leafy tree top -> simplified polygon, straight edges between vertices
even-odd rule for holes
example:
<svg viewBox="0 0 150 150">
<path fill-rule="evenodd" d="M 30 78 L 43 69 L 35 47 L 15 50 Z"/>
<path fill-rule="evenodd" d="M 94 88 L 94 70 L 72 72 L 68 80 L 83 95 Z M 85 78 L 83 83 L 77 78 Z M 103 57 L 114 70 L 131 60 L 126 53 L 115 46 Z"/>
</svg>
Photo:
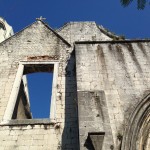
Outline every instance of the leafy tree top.
<svg viewBox="0 0 150 150">
<path fill-rule="evenodd" d="M 137 9 L 142 10 L 144 9 L 148 1 L 149 0 L 136 0 L 137 2 Z M 132 0 L 120 0 L 122 5 L 122 6 L 126 7 L 134 1 Z"/>
</svg>

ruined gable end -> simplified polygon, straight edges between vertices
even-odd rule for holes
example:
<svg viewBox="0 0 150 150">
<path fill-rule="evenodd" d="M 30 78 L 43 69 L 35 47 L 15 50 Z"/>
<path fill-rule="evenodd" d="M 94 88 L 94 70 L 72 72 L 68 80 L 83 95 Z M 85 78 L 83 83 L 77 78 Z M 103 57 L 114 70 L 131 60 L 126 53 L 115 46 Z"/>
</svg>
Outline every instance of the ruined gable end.
<svg viewBox="0 0 150 150">
<path fill-rule="evenodd" d="M 150 148 L 150 89 L 150 40 L 128 40 L 120 38 L 94 22 L 71 22 L 59 29 L 55 31 L 45 23 L 40 16 L 37 21 L 0 43 L 0 136 L 0 150 L 6 149 L 15 150 L 21 150 L 25 149 L 34 150 L 123 150 L 149 150 Z M 41 84 L 37 86 L 33 89 L 42 88 L 33 95 L 33 100 L 30 96 L 31 91 L 28 76 L 33 75 L 37 76 L 40 72 L 41 75 L 46 73 L 50 75 L 51 81 L 47 81 L 45 77 L 42 77 L 43 88 Z M 43 117 L 35 117 L 33 112 L 30 106 L 38 106 L 37 94 L 39 98 L 39 108 L 35 110 Z M 47 85 L 51 85 L 51 88 L 45 90 L 49 96 L 49 100 L 47 103 L 45 95 L 41 97 L 43 90 Z M 36 84 L 40 79 L 34 78 Z M 42 103 L 46 104 L 42 110 Z M 43 114 L 47 111 L 46 118 Z"/>
</svg>

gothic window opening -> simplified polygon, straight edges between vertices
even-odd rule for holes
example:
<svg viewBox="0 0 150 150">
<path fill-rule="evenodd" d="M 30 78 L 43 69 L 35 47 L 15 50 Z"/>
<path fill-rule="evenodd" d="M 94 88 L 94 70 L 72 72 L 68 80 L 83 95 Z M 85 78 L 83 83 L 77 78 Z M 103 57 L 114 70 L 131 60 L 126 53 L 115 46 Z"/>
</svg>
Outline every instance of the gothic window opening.
<svg viewBox="0 0 150 150">
<path fill-rule="evenodd" d="M 52 94 L 53 73 L 54 71 L 54 64 L 25 64 L 23 68 L 23 73 L 22 75 L 20 84 L 17 97 L 16 102 L 12 116 L 12 119 L 32 119 L 49 118 L 50 116 L 50 109 Z"/>
</svg>

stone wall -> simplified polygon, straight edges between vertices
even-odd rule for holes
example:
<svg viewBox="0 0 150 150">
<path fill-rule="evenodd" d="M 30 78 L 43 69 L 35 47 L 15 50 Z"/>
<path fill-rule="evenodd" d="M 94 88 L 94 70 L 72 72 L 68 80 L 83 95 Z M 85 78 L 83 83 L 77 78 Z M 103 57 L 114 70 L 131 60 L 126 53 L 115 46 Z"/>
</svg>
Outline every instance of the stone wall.
<svg viewBox="0 0 150 150">
<path fill-rule="evenodd" d="M 150 88 L 149 84 L 150 78 L 150 50 L 150 42 L 145 40 L 138 41 L 113 41 L 113 35 L 97 25 L 93 22 L 80 22 L 68 23 L 56 32 L 43 22 L 39 20 L 16 34 L 10 38 L 0 43 L 0 136 L 0 149 L 14 149 L 21 150 L 25 149 L 36 150 L 60 150 L 68 150 L 89 149 L 104 150 L 120 150 L 122 146 L 122 142 L 126 144 L 125 137 L 133 138 L 128 135 L 124 136 L 126 131 L 130 132 L 132 123 L 129 118 L 133 118 L 133 124 L 138 124 L 134 115 L 136 111 L 141 112 L 137 118 L 141 119 L 142 111 L 149 106 L 149 99 L 144 99 L 150 92 Z M 19 71 L 20 63 L 44 63 L 58 63 L 58 68 L 53 67 L 57 72 L 55 89 L 53 94 L 55 98 L 51 106 L 51 110 L 55 107 L 51 118 L 39 120 L 40 119 L 27 119 L 23 118 L 20 120 L 5 117 L 8 111 L 12 112 L 12 117 L 17 98 L 11 97 L 12 93 L 19 91 L 20 85 L 15 87 L 15 81 L 19 83 L 22 75 Z M 147 132 L 147 123 L 140 124 L 142 135 L 145 140 L 145 128 Z M 139 102 L 143 106 L 141 109 L 136 106 Z M 149 116 L 149 108 L 145 111 Z M 146 100 L 146 105 L 140 102 Z M 129 150 L 129 145 L 127 148 L 121 150 Z M 25 107 L 21 105 L 20 109 Z M 137 141 L 133 140 L 134 144 Z M 148 119 L 144 121 L 149 122 Z M 150 118 L 146 116 L 144 118 Z"/>
<path fill-rule="evenodd" d="M 60 35 L 70 43 L 72 44 L 76 41 L 99 41 L 112 40 L 112 38 L 111 38 L 107 35 L 100 31 L 103 30 L 102 27 L 98 26 L 95 22 L 71 22 L 69 23 L 68 23 L 56 31 L 60 34 Z"/>
<path fill-rule="evenodd" d="M 40 21 L 37 21 L 5 41 L 0 44 L 0 109 L 0 118 L 1 124 L 0 128 L 1 132 L 0 145 L 0 149 L 37 149 L 49 149 L 53 150 L 60 149 L 74 149 L 74 150 L 78 149 L 78 127 L 77 114 L 76 91 L 75 64 L 75 56 L 72 52 L 73 48 L 71 48 L 69 43 L 62 38 L 54 31 L 44 23 Z M 19 125 L 19 122 L 10 126 L 11 120 L 4 120 L 4 116 L 6 112 L 6 108 L 9 100 L 11 101 L 10 97 L 14 84 L 20 61 L 31 62 L 58 62 L 58 75 L 57 82 L 56 105 L 56 112 L 55 110 L 56 117 L 54 121 L 50 120 L 47 124 L 48 127 L 44 128 L 44 123 L 41 122 L 41 120 L 34 124 L 34 126 L 28 125 L 27 124 L 25 119 L 23 124 Z M 56 123 L 60 123 L 58 129 L 54 127 Z M 42 125 L 38 126 L 39 122 Z"/>
<path fill-rule="evenodd" d="M 3 150 L 24 150 L 28 149 L 35 150 L 39 150 L 56 149 L 54 150 L 60 149 L 61 145 L 59 142 L 60 140 L 60 128 L 58 128 L 53 124 L 48 124 L 48 125 L 43 123 L 43 125 L 30 125 L 28 121 L 26 119 L 26 124 L 20 125 L 19 126 L 17 122 L 16 125 L 8 126 L 1 126 L 0 129 L 0 149 Z"/>
<path fill-rule="evenodd" d="M 139 102 L 149 93 L 150 86 L 149 84 L 150 78 L 150 74 L 149 70 L 150 66 L 150 52 L 149 50 L 150 46 L 150 42 L 136 42 L 132 41 L 126 42 L 117 42 L 76 42 L 75 48 L 76 50 L 76 58 L 77 80 L 78 101 L 79 107 L 79 131 L 81 144 L 81 149 L 85 149 L 84 144 L 89 132 L 105 132 L 105 136 L 103 146 L 104 150 L 109 149 L 113 146 L 115 150 L 120 145 L 120 141 L 119 137 L 122 137 L 130 115 Z M 101 107 L 97 107 L 99 102 Z M 102 92 L 100 95 L 100 90 Z"/>
</svg>

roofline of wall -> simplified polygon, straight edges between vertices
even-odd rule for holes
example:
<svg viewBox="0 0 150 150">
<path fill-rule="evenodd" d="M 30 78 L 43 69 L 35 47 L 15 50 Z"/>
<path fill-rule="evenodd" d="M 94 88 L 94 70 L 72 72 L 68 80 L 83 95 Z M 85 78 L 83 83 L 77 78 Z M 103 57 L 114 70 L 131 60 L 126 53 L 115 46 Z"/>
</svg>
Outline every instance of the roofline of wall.
<svg viewBox="0 0 150 150">
<path fill-rule="evenodd" d="M 59 38 L 68 46 L 71 47 L 71 45 L 72 44 L 68 43 L 68 41 L 67 41 L 62 37 L 54 30 L 46 23 L 42 21 L 41 22 L 50 30 Z"/>
<path fill-rule="evenodd" d="M 1 126 L 17 126 L 32 125 L 52 125 L 53 126 L 61 124 L 59 123 L 61 122 L 57 122 L 53 120 L 49 119 L 23 119 L 19 120 L 17 119 L 13 119 L 15 120 L 10 120 L 10 121 L 5 123 L 5 121 L 3 124 L 3 121 L 0 125 Z"/>
<path fill-rule="evenodd" d="M 42 21 L 39 22 L 42 22 L 45 26 L 46 27 L 51 31 L 59 38 L 69 47 L 71 47 L 71 44 L 69 43 L 64 39 L 62 39 L 64 38 L 60 36 L 57 32 L 52 29 L 49 25 Z M 16 36 L 22 32 L 26 29 L 28 28 L 37 22 L 39 21 L 36 21 L 31 24 L 25 27 L 21 30 L 17 32 L 13 35 L 1 42 L 0 41 L 0 45 L 3 44 L 12 38 Z"/>
<path fill-rule="evenodd" d="M 119 40 L 113 41 L 115 40 L 111 41 L 75 41 L 74 44 L 102 44 L 109 43 L 113 44 L 122 43 L 133 43 L 146 42 L 150 42 L 150 39 L 138 39 L 136 40 Z"/>
</svg>

